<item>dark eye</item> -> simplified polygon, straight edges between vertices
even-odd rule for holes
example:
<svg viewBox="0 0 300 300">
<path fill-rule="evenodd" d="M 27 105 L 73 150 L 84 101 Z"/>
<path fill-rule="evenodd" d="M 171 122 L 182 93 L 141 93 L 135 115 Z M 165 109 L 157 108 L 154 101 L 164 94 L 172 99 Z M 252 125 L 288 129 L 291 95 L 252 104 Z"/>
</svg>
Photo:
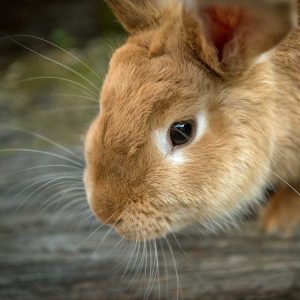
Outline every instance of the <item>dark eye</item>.
<svg viewBox="0 0 300 300">
<path fill-rule="evenodd" d="M 191 141 L 194 136 L 195 129 L 195 125 L 193 121 L 191 120 L 187 120 L 189 121 L 184 121 L 173 123 L 170 129 L 170 138 L 174 147 L 186 144 Z"/>
</svg>

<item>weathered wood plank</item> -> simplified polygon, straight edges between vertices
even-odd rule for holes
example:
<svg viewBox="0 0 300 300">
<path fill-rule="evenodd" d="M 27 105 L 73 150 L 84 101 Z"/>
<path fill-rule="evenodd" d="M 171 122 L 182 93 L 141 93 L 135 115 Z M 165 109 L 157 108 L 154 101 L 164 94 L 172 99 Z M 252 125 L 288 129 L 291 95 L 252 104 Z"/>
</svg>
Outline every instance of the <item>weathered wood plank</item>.
<svg viewBox="0 0 300 300">
<path fill-rule="evenodd" d="M 45 300 L 67 300 L 72 299 L 91 300 L 114 299 L 142 299 L 152 283 L 148 287 L 149 267 L 149 259 L 145 269 L 139 277 L 136 274 L 142 254 L 141 250 L 137 262 L 132 258 L 127 275 L 122 279 L 123 270 L 117 270 L 120 263 L 130 257 L 130 251 L 126 255 L 126 248 L 135 245 L 124 241 L 114 250 L 113 249 L 121 239 L 115 234 L 109 234 L 99 248 L 99 243 L 106 234 L 108 229 L 103 227 L 90 237 L 89 236 L 99 225 L 91 218 L 77 217 L 87 206 L 84 202 L 76 208 L 66 208 L 58 214 L 55 207 L 42 212 L 38 209 L 50 194 L 45 194 L 19 208 L 21 199 L 15 198 L 15 192 L 10 191 L 11 181 L 18 182 L 21 177 L 11 179 L 2 175 L 0 189 L 0 299 Z M 225 234 L 202 236 L 191 228 L 176 235 L 185 253 L 179 247 L 176 240 L 170 235 L 169 242 L 176 258 L 182 297 L 188 299 L 300 299 L 300 234 L 287 238 L 276 236 L 266 236 L 259 232 L 253 222 L 242 227 L 241 231 L 235 231 Z M 148 299 L 176 299 L 179 290 L 177 284 L 172 256 L 165 241 L 161 243 L 158 253 L 160 264 L 160 292 L 157 280 Z M 19 168 L 28 167 L 30 159 L 5 158 L 5 169 L 17 162 Z M 59 190 L 59 186 L 51 190 L 52 195 Z M 152 246 L 151 252 L 153 258 L 155 252 Z M 50 162 L 41 159 L 42 164 Z M 148 246 L 148 256 L 151 251 Z"/>
</svg>

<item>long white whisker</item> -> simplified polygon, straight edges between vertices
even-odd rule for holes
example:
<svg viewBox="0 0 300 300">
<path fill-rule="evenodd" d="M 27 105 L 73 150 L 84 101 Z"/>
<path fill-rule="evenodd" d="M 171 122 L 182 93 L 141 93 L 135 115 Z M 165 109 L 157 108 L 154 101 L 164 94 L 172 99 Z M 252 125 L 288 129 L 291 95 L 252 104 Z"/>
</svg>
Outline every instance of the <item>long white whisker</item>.
<svg viewBox="0 0 300 300">
<path fill-rule="evenodd" d="M 149 241 L 147 241 L 147 243 L 149 246 L 149 273 L 148 282 L 145 294 L 143 299 L 147 300 L 149 298 L 151 291 L 151 282 L 153 269 L 152 252 L 151 242 Z"/>
<path fill-rule="evenodd" d="M 106 233 L 96 248 L 92 256 L 92 258 L 95 258 L 96 254 L 98 250 L 99 249 L 100 249 L 106 238 L 113 229 L 113 227 L 119 220 L 118 218 L 111 227 L 110 225 L 110 228 Z M 120 209 L 118 210 L 107 219 L 106 222 L 110 221 L 115 215 L 119 213 Z"/>
<path fill-rule="evenodd" d="M 47 181 L 47 182 L 52 179 L 56 179 L 58 175 L 61 175 L 61 173 L 53 173 L 42 177 L 39 175 L 32 178 L 30 178 L 27 180 L 22 181 L 22 182 L 15 185 L 10 189 L 10 191 L 16 189 L 25 184 L 25 182 L 31 182 L 36 179 L 39 178 L 40 180 L 36 182 L 36 181 L 20 190 L 14 197 L 13 200 L 17 199 L 19 195 L 33 187 Z"/>
<path fill-rule="evenodd" d="M 102 224 L 99 226 L 90 234 L 84 239 L 80 242 L 78 246 L 74 249 L 74 253 L 77 250 L 88 240 L 101 229 L 104 225 L 105 224 Z"/>
<path fill-rule="evenodd" d="M 174 238 L 176 242 L 179 247 L 180 250 L 184 253 L 187 258 L 188 256 L 188 255 L 182 247 L 177 238 L 174 232 L 171 230 L 170 232 Z"/>
<path fill-rule="evenodd" d="M 84 76 L 72 68 L 66 65 L 48 57 L 28 47 L 22 43 L 18 41 L 13 38 L 6 36 L 8 39 L 14 42 L 19 45 L 25 49 L 38 56 L 46 60 L 58 65 L 63 68 L 69 71 L 77 76 L 82 79 L 90 85 L 95 91 L 99 92 L 99 88 L 92 82 Z"/>
<path fill-rule="evenodd" d="M 49 109 L 39 110 L 37 112 L 27 115 L 26 116 L 26 117 L 35 116 L 43 116 L 60 113 L 64 113 L 68 111 L 82 111 L 83 109 L 86 110 L 91 110 L 95 111 L 95 105 L 93 104 L 88 104 L 84 105 L 79 105 L 65 106 L 53 108 Z"/>
<path fill-rule="evenodd" d="M 269 169 L 271 173 L 281 180 L 283 182 L 289 187 L 300 197 L 300 192 L 298 191 L 291 185 L 285 180 L 275 172 L 273 170 Z"/>
<path fill-rule="evenodd" d="M 65 210 L 71 208 L 72 206 L 76 206 L 80 203 L 82 203 L 85 198 L 83 197 L 77 197 L 79 198 L 75 198 L 70 201 L 66 204 L 59 208 L 59 211 L 57 211 L 57 214 L 61 213 Z M 52 203 L 53 206 L 56 203 Z M 50 205 L 48 208 L 49 208 L 52 206 Z"/>
<path fill-rule="evenodd" d="M 51 94 L 54 96 L 69 97 L 75 98 L 88 100 L 95 103 L 99 104 L 99 101 L 93 98 L 86 96 L 77 95 L 67 94 L 63 94 L 57 93 L 59 94 Z"/>
<path fill-rule="evenodd" d="M 160 277 L 159 262 L 159 258 L 158 253 L 156 240 L 154 241 L 155 243 L 155 252 L 156 262 L 157 272 L 156 270 L 158 281 L 158 298 L 159 300 L 161 296 L 161 292 L 160 288 L 161 290 L 160 283 L 161 279 Z"/>
<path fill-rule="evenodd" d="M 96 257 L 96 256 L 98 249 L 100 249 L 102 245 L 106 239 L 109 234 L 113 231 L 113 227 L 110 227 L 105 234 L 100 242 L 95 249 L 93 254 L 92 255 L 92 259 L 95 259 Z"/>
<path fill-rule="evenodd" d="M 36 36 L 32 35 L 21 34 L 17 35 L 11 35 L 3 37 L 0 38 L 0 40 L 6 38 L 10 38 L 27 37 L 39 40 L 44 42 L 60 50 L 69 55 L 73 58 L 80 63 L 93 74 L 95 75 L 95 77 L 101 81 L 102 79 L 100 75 L 88 65 L 72 53 L 54 43 L 43 38 Z"/>
<path fill-rule="evenodd" d="M 132 259 L 134 256 L 137 244 L 137 240 L 135 240 L 135 243 L 131 251 L 130 257 L 129 258 L 127 262 L 124 267 L 125 270 L 124 271 L 122 275 L 121 280 L 123 280 L 127 273 L 130 268 L 130 266 Z"/>
<path fill-rule="evenodd" d="M 98 97 L 98 94 L 95 93 L 85 86 L 73 80 L 61 77 L 55 76 L 35 76 L 37 77 L 33 77 L 27 78 L 16 82 L 11 86 L 16 86 L 20 84 L 35 80 L 57 80 L 66 82 L 74 84 L 76 86 L 80 87 L 87 92 L 89 96 L 94 97 L 92 96 Z"/>
<path fill-rule="evenodd" d="M 152 241 L 153 247 L 153 251 L 154 253 L 152 255 L 153 258 L 152 263 L 153 264 L 152 269 L 152 279 L 150 278 L 151 279 L 150 282 L 152 281 L 152 283 L 149 290 L 148 295 L 146 299 L 148 299 L 154 287 L 157 280 L 158 271 L 158 267 L 157 254 L 156 241 L 154 240 Z M 159 292 L 160 294 L 160 291 Z"/>
<path fill-rule="evenodd" d="M 138 260 L 140 256 L 140 254 L 141 250 L 140 252 L 141 241 L 139 240 L 137 240 L 138 246 L 136 253 L 136 257 L 133 264 L 132 268 L 133 268 L 134 270 L 137 265 L 137 270 L 135 271 L 133 276 L 131 277 L 133 277 L 129 283 L 127 287 L 127 289 L 128 291 L 136 279 L 134 278 L 139 278 L 138 274 L 139 274 L 140 269 L 141 265 L 141 260 L 142 262 L 141 258 L 139 264 L 137 264 Z"/>
<path fill-rule="evenodd" d="M 176 300 L 180 299 L 179 298 L 179 294 L 181 295 L 181 299 L 182 297 L 180 289 L 180 285 L 178 273 L 177 268 L 176 259 L 175 261 L 175 256 L 174 256 L 172 248 L 167 238 L 165 238 L 165 240 L 167 244 L 171 254 L 174 266 L 175 273 L 176 279 L 177 291 L 180 291 L 178 292 L 177 293 Z"/>
<path fill-rule="evenodd" d="M 47 198 L 47 202 L 51 204 L 50 205 L 46 205 L 45 208 L 46 209 L 53 205 L 52 201 L 59 196 L 61 196 L 53 202 L 55 202 L 55 204 L 59 205 L 59 203 L 63 198 L 64 196 L 70 192 L 76 192 L 77 196 L 78 194 L 78 190 L 82 191 L 81 187 L 79 190 L 76 187 L 77 186 L 83 184 L 81 183 L 75 183 L 74 185 L 73 183 L 71 187 L 66 189 L 62 191 L 60 191 L 51 196 L 48 200 Z"/>
<path fill-rule="evenodd" d="M 94 231 L 86 238 L 77 246 L 76 250 L 80 248 L 83 243 L 84 243 L 90 238 L 98 231 L 106 225 L 104 222 L 103 224 L 102 224 Z M 106 220 L 108 222 L 111 218 L 112 220 L 113 216 L 117 214 L 120 210 L 118 210 Z"/>
<path fill-rule="evenodd" d="M 107 254 L 104 259 L 105 259 L 111 255 L 120 244 L 124 241 L 125 237 L 125 235 L 120 239 L 119 240 L 115 245 Z"/>
<path fill-rule="evenodd" d="M 159 240 L 161 251 L 161 252 L 163 256 L 164 269 L 166 281 L 166 299 L 170 298 L 169 297 L 169 278 L 168 269 L 167 260 L 165 254 L 163 245 L 161 240 Z"/>
<path fill-rule="evenodd" d="M 11 130 L 20 132 L 33 136 L 50 144 L 60 149 L 76 158 L 80 161 L 82 161 L 82 157 L 79 156 L 64 146 L 47 137 L 43 136 L 43 135 L 32 131 L 14 127 L 5 127 L 6 130 Z"/>
<path fill-rule="evenodd" d="M 19 148 L 21 149 L 14 148 L 16 149 L 11 148 L 13 149 L 0 149 L 0 152 L 23 152 L 34 153 L 39 154 L 46 155 L 57 158 L 70 162 L 79 166 L 84 167 L 84 165 L 83 164 L 66 157 L 53 153 L 45 151 L 38 150 L 32 149 L 27 149 L 25 148 L 23 149 Z"/>
<path fill-rule="evenodd" d="M 33 200 L 31 201 L 35 200 L 40 193 L 37 192 L 41 191 L 44 192 L 48 190 L 53 188 L 55 186 L 60 184 L 64 184 L 67 182 L 60 182 L 56 183 L 58 181 L 58 180 L 67 179 L 72 179 L 72 177 L 60 177 L 49 181 L 38 188 L 36 189 L 27 196 L 22 202 L 19 206 L 18 208 L 21 208 L 28 199 L 34 195 L 37 194 Z M 56 184 L 52 185 L 52 183 L 54 183 Z M 48 187 L 45 189 L 43 188 Z"/>
<path fill-rule="evenodd" d="M 23 169 L 13 172 L 7 174 L 4 176 L 11 176 L 26 172 L 28 172 L 34 170 L 48 168 L 60 168 L 75 169 L 83 171 L 81 170 L 83 169 L 78 167 L 66 165 L 61 165 L 57 164 L 59 165 L 44 165 L 32 167 Z"/>
</svg>

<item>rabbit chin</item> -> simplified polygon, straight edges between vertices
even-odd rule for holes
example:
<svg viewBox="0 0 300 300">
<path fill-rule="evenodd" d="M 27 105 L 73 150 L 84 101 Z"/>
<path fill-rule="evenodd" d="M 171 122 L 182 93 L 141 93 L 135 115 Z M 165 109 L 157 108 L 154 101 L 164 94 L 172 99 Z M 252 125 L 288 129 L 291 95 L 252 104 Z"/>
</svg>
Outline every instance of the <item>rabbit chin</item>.
<svg viewBox="0 0 300 300">
<path fill-rule="evenodd" d="M 158 213 L 158 215 L 154 216 L 148 217 L 142 214 L 137 213 L 137 214 L 128 213 L 128 215 L 125 211 L 122 215 L 121 222 L 119 222 L 113 226 L 115 230 L 118 234 L 126 239 L 133 240 L 150 240 L 162 238 L 172 231 L 171 227 L 166 219 Z"/>
</svg>

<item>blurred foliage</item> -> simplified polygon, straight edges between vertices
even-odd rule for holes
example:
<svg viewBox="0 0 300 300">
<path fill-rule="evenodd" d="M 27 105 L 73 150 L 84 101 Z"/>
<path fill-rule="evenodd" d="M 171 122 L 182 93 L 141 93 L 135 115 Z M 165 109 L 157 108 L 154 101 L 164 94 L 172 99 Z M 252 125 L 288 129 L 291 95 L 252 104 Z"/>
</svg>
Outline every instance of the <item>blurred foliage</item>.
<svg viewBox="0 0 300 300">
<path fill-rule="evenodd" d="M 64 48 L 69 48 L 73 47 L 76 43 L 74 38 L 67 32 L 64 29 L 60 28 L 56 28 L 52 33 L 50 37 L 50 41 L 51 41 L 57 45 Z"/>
<path fill-rule="evenodd" d="M 21 1 L 15 0 L 0 0 L 0 35 L 14 35 L 25 34 L 34 35 L 51 41 L 63 47 L 85 47 L 89 40 L 109 34 L 119 34 L 123 32 L 121 27 L 116 20 L 109 8 L 103 0 L 91 0 L 87 1 L 75 0 L 25 0 Z M 12 57 L 22 54 L 22 50 L 18 45 L 7 39 L 0 40 L 0 70 L 7 67 L 11 62 Z M 31 47 L 46 47 L 46 45 L 37 40 L 32 39 L 27 41 Z"/>
<path fill-rule="evenodd" d="M 124 32 L 103 0 L 91 0 L 87 1 L 75 0 L 46 0 L 1 0 L 0 7 L 0 30 L 5 34 L 36 36 L 38 38 L 20 36 L 13 37 L 17 42 L 10 39 L 4 39 L 0 41 L 0 126 L 16 127 L 44 134 L 48 137 L 67 145 L 81 144 L 80 136 L 83 136 L 90 122 L 98 112 L 99 108 L 98 102 L 103 78 L 106 72 L 108 62 L 112 52 L 125 38 Z M 45 39 L 67 50 L 69 53 L 63 51 L 50 45 L 39 38 Z"/>
<path fill-rule="evenodd" d="M 97 114 L 99 110 L 98 101 L 102 84 L 112 52 L 124 39 L 124 35 L 116 34 L 106 34 L 101 37 L 89 40 L 84 47 L 68 49 L 68 53 L 54 47 L 50 49 L 38 50 L 39 55 L 35 54 L 23 49 L 27 54 L 15 60 L 4 72 L 0 73 L 0 124 L 25 129 L 44 134 L 48 137 L 66 144 L 81 144 L 80 136 L 84 135 L 90 122 Z"/>
<path fill-rule="evenodd" d="M 122 32 L 123 30 L 119 23 L 117 21 L 113 14 L 106 4 L 105 5 L 104 1 L 99 1 L 99 9 L 97 10 L 99 15 L 98 17 L 100 22 L 100 27 L 102 31 L 113 31 Z"/>
</svg>

